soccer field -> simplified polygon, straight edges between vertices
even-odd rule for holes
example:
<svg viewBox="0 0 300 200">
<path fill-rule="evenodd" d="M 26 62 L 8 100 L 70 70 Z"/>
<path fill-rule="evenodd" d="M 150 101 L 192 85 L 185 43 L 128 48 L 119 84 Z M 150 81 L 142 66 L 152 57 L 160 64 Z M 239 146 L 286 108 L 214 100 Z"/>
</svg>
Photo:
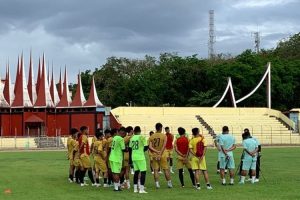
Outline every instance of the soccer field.
<svg viewBox="0 0 300 200">
<path fill-rule="evenodd" d="M 132 189 L 119 192 L 113 192 L 111 188 L 80 187 L 79 185 L 69 183 L 67 179 L 68 171 L 68 162 L 66 159 L 66 153 L 61 151 L 49 151 L 45 152 L 41 151 L 31 152 L 0 152 L 0 199 L 27 199 L 31 200 L 40 199 L 62 199 L 66 200 L 71 199 L 103 199 L 107 200 L 112 199 L 157 199 L 161 200 L 170 199 L 219 199 L 223 200 L 228 199 L 300 199 L 300 195 L 299 191 L 300 185 L 300 147 L 289 148 L 263 148 L 262 155 L 262 173 L 266 179 L 265 182 L 261 176 L 260 182 L 254 185 L 247 183 L 244 185 L 238 185 L 238 176 L 234 186 L 222 186 L 215 169 L 217 154 L 216 150 L 212 149 L 208 150 L 207 158 L 208 168 L 213 190 L 207 190 L 201 176 L 201 190 L 197 191 L 192 187 L 187 173 L 185 173 L 185 188 L 181 188 L 179 182 L 178 173 L 173 174 L 172 178 L 174 189 L 168 189 L 162 175 L 161 178 L 161 189 L 155 189 L 153 178 L 150 172 L 147 173 L 146 188 L 148 194 L 134 194 Z M 238 165 L 241 152 L 241 148 L 235 151 L 236 166 Z M 10 194 L 3 192 L 8 189 L 12 190 Z"/>
</svg>

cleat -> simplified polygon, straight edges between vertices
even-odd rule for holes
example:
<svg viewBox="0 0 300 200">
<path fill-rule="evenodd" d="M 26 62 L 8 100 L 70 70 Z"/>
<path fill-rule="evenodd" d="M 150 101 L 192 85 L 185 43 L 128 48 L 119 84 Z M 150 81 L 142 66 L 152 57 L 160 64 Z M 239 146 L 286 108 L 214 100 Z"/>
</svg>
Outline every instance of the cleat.
<svg viewBox="0 0 300 200">
<path fill-rule="evenodd" d="M 108 184 L 104 184 L 103 187 L 106 188 L 110 186 Z"/>
<path fill-rule="evenodd" d="M 240 185 L 246 184 L 243 182 L 239 182 Z"/>
<path fill-rule="evenodd" d="M 139 194 L 144 194 L 149 193 L 144 190 L 141 190 L 140 189 Z"/>
<path fill-rule="evenodd" d="M 207 186 L 207 187 L 208 190 L 212 190 L 213 189 L 212 186 Z"/>
<path fill-rule="evenodd" d="M 68 178 L 69 183 L 73 183 L 73 180 L 69 178 L 69 180 Z"/>
<path fill-rule="evenodd" d="M 222 183 L 223 186 L 226 186 L 226 183 Z"/>
<path fill-rule="evenodd" d="M 255 183 L 258 183 L 259 181 L 259 179 L 255 179 Z"/>
<path fill-rule="evenodd" d="M 197 190 L 201 190 L 201 187 L 196 187 Z"/>
<path fill-rule="evenodd" d="M 233 183 L 228 184 L 231 186 L 232 186 L 235 184 Z"/>
<path fill-rule="evenodd" d="M 139 191 L 138 190 L 134 190 L 134 193 L 138 193 Z"/>
</svg>

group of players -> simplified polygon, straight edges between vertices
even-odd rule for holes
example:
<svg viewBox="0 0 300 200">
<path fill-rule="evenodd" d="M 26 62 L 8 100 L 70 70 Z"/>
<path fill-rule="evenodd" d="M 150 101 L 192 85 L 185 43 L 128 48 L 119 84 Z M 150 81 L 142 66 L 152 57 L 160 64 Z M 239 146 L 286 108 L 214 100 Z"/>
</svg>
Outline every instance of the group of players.
<svg viewBox="0 0 300 200">
<path fill-rule="evenodd" d="M 69 181 L 78 183 L 82 186 L 86 186 L 85 179 L 86 172 L 93 186 L 100 187 L 100 177 L 103 177 L 103 187 L 108 187 L 113 186 L 115 191 L 122 191 L 122 188 L 130 189 L 130 170 L 132 170 L 133 175 L 134 193 L 147 193 L 145 190 L 145 185 L 147 166 L 145 152 L 148 152 L 151 170 L 154 177 L 156 188 L 160 188 L 159 179 L 159 173 L 164 173 L 168 188 L 173 188 L 170 173 L 173 173 L 173 151 L 177 152 L 177 167 L 181 187 L 185 187 L 184 180 L 184 167 L 187 167 L 192 184 L 196 189 L 200 190 L 200 173 L 202 173 L 206 184 L 206 188 L 210 190 L 212 189 L 209 179 L 205 157 L 208 143 L 197 127 L 192 129 L 192 136 L 190 139 L 184 128 L 180 127 L 176 136 L 170 133 L 170 129 L 166 126 L 164 135 L 163 130 L 163 126 L 160 122 L 155 125 L 156 132 L 151 132 L 147 142 L 146 136 L 141 135 L 141 130 L 139 126 L 108 130 L 97 129 L 90 146 L 88 139 L 88 128 L 84 125 L 79 130 L 72 128 L 67 142 L 68 154 L 68 158 L 70 162 L 69 175 Z M 227 126 L 223 126 L 222 134 L 216 135 L 215 140 L 215 144 L 218 150 L 218 164 L 220 171 L 222 185 L 226 185 L 225 170 L 229 169 L 230 181 L 229 185 L 234 185 L 234 172 L 235 166 L 233 152 L 236 147 L 234 137 L 230 134 Z M 251 182 L 256 183 L 256 162 L 259 149 L 259 142 L 251 136 L 249 130 L 245 129 L 243 135 L 243 146 L 244 150 L 241 164 L 240 183 L 244 184 L 247 171 L 251 170 Z M 93 163 L 89 158 L 92 157 Z"/>
</svg>

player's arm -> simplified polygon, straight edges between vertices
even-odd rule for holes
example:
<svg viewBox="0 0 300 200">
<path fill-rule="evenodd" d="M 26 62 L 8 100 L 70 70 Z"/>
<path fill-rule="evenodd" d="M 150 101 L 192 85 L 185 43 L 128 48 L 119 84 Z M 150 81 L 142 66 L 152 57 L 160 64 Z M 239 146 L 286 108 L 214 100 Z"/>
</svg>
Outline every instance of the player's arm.
<svg viewBox="0 0 300 200">
<path fill-rule="evenodd" d="M 227 151 L 227 152 L 232 151 L 236 149 L 236 145 L 234 143 Z"/>
<path fill-rule="evenodd" d="M 177 143 L 177 139 L 174 144 L 174 148 L 176 153 L 180 156 L 184 157 L 187 155 L 184 155 L 180 152 L 178 150 Z"/>
<path fill-rule="evenodd" d="M 227 153 L 228 151 L 225 150 L 222 144 L 221 146 L 221 151 L 225 154 L 226 158 L 228 156 Z"/>
<path fill-rule="evenodd" d="M 158 154 L 161 152 L 159 151 L 154 148 L 153 147 L 152 141 L 153 142 L 152 140 L 149 140 L 149 149 L 154 152 Z"/>
<path fill-rule="evenodd" d="M 160 155 L 161 157 L 166 147 L 167 141 L 167 136 L 164 136 L 164 143 L 160 153 Z"/>
</svg>

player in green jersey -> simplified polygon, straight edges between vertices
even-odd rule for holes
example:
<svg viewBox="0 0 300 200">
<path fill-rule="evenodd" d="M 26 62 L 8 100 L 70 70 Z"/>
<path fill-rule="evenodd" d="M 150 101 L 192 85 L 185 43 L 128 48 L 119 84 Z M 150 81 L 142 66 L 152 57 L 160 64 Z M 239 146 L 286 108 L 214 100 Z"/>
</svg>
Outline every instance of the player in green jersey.
<svg viewBox="0 0 300 200">
<path fill-rule="evenodd" d="M 126 134 L 126 131 L 124 127 L 121 127 L 117 135 L 113 137 L 109 159 L 110 164 L 112 173 L 113 173 L 114 187 L 114 191 L 121 191 L 120 186 L 120 174 L 122 169 L 123 155 L 124 150 L 125 152 L 125 147 L 124 138 Z"/>
<path fill-rule="evenodd" d="M 147 193 L 144 189 L 147 168 L 146 165 L 146 160 L 144 152 L 148 150 L 148 144 L 145 137 L 140 135 L 141 131 L 140 127 L 136 126 L 134 129 L 134 136 L 130 139 L 129 148 L 130 153 L 134 168 L 134 193 Z M 140 181 L 139 192 L 138 189 L 138 184 L 139 174 L 140 176 Z"/>
</svg>

